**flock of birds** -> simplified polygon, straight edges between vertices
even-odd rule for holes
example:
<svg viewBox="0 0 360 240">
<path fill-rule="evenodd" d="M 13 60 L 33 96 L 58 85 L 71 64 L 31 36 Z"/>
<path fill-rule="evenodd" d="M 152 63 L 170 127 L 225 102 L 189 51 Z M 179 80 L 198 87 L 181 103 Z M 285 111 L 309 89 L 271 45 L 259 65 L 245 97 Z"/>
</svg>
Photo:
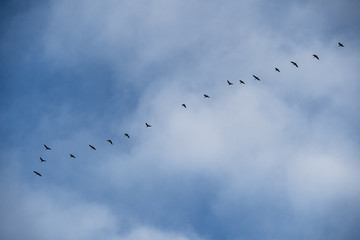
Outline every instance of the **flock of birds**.
<svg viewBox="0 0 360 240">
<path fill-rule="evenodd" d="M 290 61 L 291 64 L 297 68 L 298 68 L 298 64 L 296 62 L 292 61 Z M 260 81 L 260 79 L 258 76 L 254 75 L 253 74 L 253 78 L 258 81 Z M 44 143 L 45 150 L 53 150 L 45 144 Z M 38 176 L 42 176 L 43 175 L 34 170 L 33 172 Z M 315 59 L 319 60 L 319 59 L 318 55 L 314 54 L 312 55 Z M 130 139 L 130 135 L 128 133 L 124 133 L 124 136 Z M 96 150 L 96 149 L 93 145 L 89 144 L 89 146 L 92 150 Z M 146 122 L 145 123 L 146 128 L 152 127 L 151 125 Z M 344 47 L 344 45 L 340 42 L 338 42 L 338 47 Z M 111 139 L 105 140 L 112 145 L 113 145 L 113 143 Z M 41 157 L 40 156 L 40 161 L 43 163 L 47 161 Z M 233 83 L 228 80 L 227 81 L 227 82 L 229 86 L 233 85 Z M 204 98 L 210 98 L 210 96 L 206 94 L 203 94 Z M 276 67 L 275 66 L 275 71 L 280 73 L 280 69 Z M 70 156 L 70 158 L 76 158 L 75 155 L 71 154 L 69 154 Z M 241 80 L 239 80 L 240 84 L 245 84 L 245 82 Z M 182 107 L 187 108 L 186 103 L 185 105 L 183 102 Z"/>
</svg>

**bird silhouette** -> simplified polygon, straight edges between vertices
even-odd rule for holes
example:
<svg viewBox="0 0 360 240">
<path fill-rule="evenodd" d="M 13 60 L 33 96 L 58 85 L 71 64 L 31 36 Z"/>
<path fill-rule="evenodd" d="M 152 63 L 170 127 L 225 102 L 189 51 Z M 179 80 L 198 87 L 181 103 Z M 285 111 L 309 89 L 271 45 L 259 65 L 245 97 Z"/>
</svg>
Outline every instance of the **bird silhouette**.
<svg viewBox="0 0 360 240">
<path fill-rule="evenodd" d="M 97 149 L 93 146 L 89 144 L 89 147 L 93 149 L 94 150 L 95 150 Z"/>
<path fill-rule="evenodd" d="M 227 81 L 227 82 L 229 86 L 234 84 L 228 80 Z"/>
<path fill-rule="evenodd" d="M 40 158 L 41 162 L 46 162 L 46 160 L 44 160 L 41 156 Z"/>
<path fill-rule="evenodd" d="M 260 81 L 260 78 L 255 75 L 252 76 L 257 80 Z"/>
<path fill-rule="evenodd" d="M 45 150 L 50 150 L 52 149 L 48 147 L 48 146 L 44 144 Z"/>
<path fill-rule="evenodd" d="M 298 67 L 297 63 L 296 63 L 292 61 L 290 61 L 294 66 L 298 68 Z"/>
<path fill-rule="evenodd" d="M 340 42 L 338 42 L 338 47 L 344 47 L 344 45 Z"/>
<path fill-rule="evenodd" d="M 113 144 L 112 139 L 111 141 L 110 139 L 106 141 L 109 142 L 112 146 Z"/>
<path fill-rule="evenodd" d="M 70 154 L 71 159 L 72 158 L 77 158 L 72 154 Z"/>
<path fill-rule="evenodd" d="M 128 138 L 130 139 L 130 137 L 128 133 L 123 134 Z"/>
<path fill-rule="evenodd" d="M 245 82 L 241 80 L 239 80 L 240 84 L 245 84 Z"/>
<path fill-rule="evenodd" d="M 186 105 L 187 104 L 182 104 L 182 107 L 187 108 Z"/>
<path fill-rule="evenodd" d="M 41 176 L 43 176 L 41 174 L 36 171 L 33 171 L 36 175 Z"/>
<path fill-rule="evenodd" d="M 148 127 L 152 127 L 150 124 L 146 123 L 145 122 L 147 128 Z"/>
<path fill-rule="evenodd" d="M 315 59 L 319 60 L 319 57 L 315 54 L 313 54 L 313 58 L 317 58 Z"/>
<path fill-rule="evenodd" d="M 204 98 L 210 98 L 207 94 L 203 94 Z"/>
<path fill-rule="evenodd" d="M 280 72 L 280 70 L 279 69 L 275 67 L 275 71 Z"/>
</svg>

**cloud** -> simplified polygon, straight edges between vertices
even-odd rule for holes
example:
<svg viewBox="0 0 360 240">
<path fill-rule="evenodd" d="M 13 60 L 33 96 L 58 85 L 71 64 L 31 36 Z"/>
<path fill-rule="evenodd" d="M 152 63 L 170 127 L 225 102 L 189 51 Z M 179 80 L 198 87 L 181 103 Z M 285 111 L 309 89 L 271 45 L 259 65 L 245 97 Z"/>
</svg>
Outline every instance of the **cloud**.
<svg viewBox="0 0 360 240">
<path fill-rule="evenodd" d="M 43 73 L 50 79 L 44 88 L 41 80 L 34 79 L 34 95 L 51 100 L 44 111 L 39 107 L 30 108 L 39 116 L 25 126 L 35 126 L 35 134 L 22 140 L 26 146 L 20 151 L 15 145 L 5 155 L 4 172 L 13 172 L 14 176 L 2 175 L 14 180 L 14 185 L 1 187 L 10 195 L 1 199 L 5 204 L 3 222 L 9 218 L 2 232 L 2 237 L 18 239 L 47 239 L 57 237 L 64 239 L 206 239 L 356 239 L 360 234 L 354 225 L 359 219 L 359 203 L 360 198 L 357 125 L 359 115 L 357 69 L 358 35 L 353 35 L 351 24 L 342 31 L 329 29 L 326 19 L 335 24 L 342 15 L 334 1 L 323 7 L 321 2 L 289 2 L 277 1 L 271 4 L 260 1 L 225 2 L 211 1 L 207 2 L 160 1 L 55 1 L 45 7 L 49 13 L 43 16 L 47 23 L 37 39 L 42 43 L 39 52 L 32 53 L 51 73 Z M 349 10 L 349 19 L 357 18 L 349 8 L 357 4 L 347 2 L 342 7 Z M 35 168 L 41 170 L 43 177 L 34 179 L 29 173 Z M 49 161 L 45 164 L 33 163 L 39 154 Z M 42 152 L 43 142 L 53 147 L 51 152 Z M 337 41 L 345 41 L 346 48 L 337 48 Z M 311 57 L 313 53 L 319 54 L 319 62 Z M 298 62 L 299 68 L 292 67 L 290 61 Z M 343 20 L 335 26 L 346 25 L 349 21 Z M 126 131 L 131 135 L 130 140 L 122 136 Z M 97 151 L 89 149 L 88 144 L 96 145 Z M 234 86 L 227 86 L 226 79 L 234 82 Z M 114 141 L 113 147 L 105 141 L 110 138 Z M 253 73 L 261 78 L 260 82 L 253 79 Z M 69 159 L 69 153 L 75 154 L 77 159 Z M 274 67 L 280 67 L 281 73 L 274 72 Z M 145 128 L 145 122 L 151 123 L 152 128 Z M 244 80 L 247 84 L 239 85 L 238 79 Z M 210 95 L 210 99 L 203 99 L 203 93 Z M 15 231 L 18 225 L 25 231 Z M 28 101 L 30 94 L 21 99 Z M 180 106 L 186 102 L 186 110 Z"/>
</svg>

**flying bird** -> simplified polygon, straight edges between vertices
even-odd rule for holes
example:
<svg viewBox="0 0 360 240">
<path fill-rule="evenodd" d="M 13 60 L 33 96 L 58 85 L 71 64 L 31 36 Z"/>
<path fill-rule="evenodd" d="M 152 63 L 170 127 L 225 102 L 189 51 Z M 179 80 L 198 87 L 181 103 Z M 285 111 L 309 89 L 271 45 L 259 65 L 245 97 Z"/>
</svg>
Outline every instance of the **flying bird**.
<svg viewBox="0 0 360 240">
<path fill-rule="evenodd" d="M 280 72 L 280 70 L 279 69 L 275 67 L 275 71 Z"/>
<path fill-rule="evenodd" d="M 239 80 L 240 84 L 245 84 L 245 82 L 241 80 Z"/>
<path fill-rule="evenodd" d="M 319 57 L 315 54 L 313 54 L 313 58 L 317 58 L 315 59 L 319 60 Z"/>
<path fill-rule="evenodd" d="M 292 61 L 290 61 L 294 66 L 298 68 L 298 67 L 297 63 L 296 63 Z"/>
<path fill-rule="evenodd" d="M 70 154 L 71 159 L 72 158 L 77 158 L 72 154 Z"/>
<path fill-rule="evenodd" d="M 203 94 L 204 96 L 204 98 L 210 98 L 207 94 Z"/>
<path fill-rule="evenodd" d="M 110 139 L 106 141 L 109 142 L 112 146 L 113 144 L 112 139 L 111 141 Z"/>
<path fill-rule="evenodd" d="M 41 156 L 40 158 L 41 162 L 46 162 L 46 160 L 44 160 Z"/>
<path fill-rule="evenodd" d="M 187 104 L 182 104 L 182 107 L 187 108 L 186 105 Z"/>
<path fill-rule="evenodd" d="M 41 174 L 36 171 L 33 171 L 36 175 L 41 176 L 43 176 Z"/>
<path fill-rule="evenodd" d="M 128 138 L 130 139 L 130 137 L 128 133 L 123 134 Z"/>
<path fill-rule="evenodd" d="M 228 80 L 227 81 L 227 82 L 229 86 L 234 84 Z"/>
<path fill-rule="evenodd" d="M 147 128 L 148 127 L 152 127 L 150 124 L 146 123 L 145 122 Z"/>
<path fill-rule="evenodd" d="M 260 81 L 259 77 L 258 77 L 255 75 L 252 76 L 257 80 Z"/>
<path fill-rule="evenodd" d="M 97 149 L 93 146 L 89 144 L 90 147 L 94 150 L 95 150 Z"/>
<path fill-rule="evenodd" d="M 48 147 L 48 146 L 44 144 L 45 150 L 50 150 L 52 149 Z"/>
<path fill-rule="evenodd" d="M 338 46 L 340 47 L 344 47 L 344 45 L 340 42 L 338 42 Z"/>
</svg>

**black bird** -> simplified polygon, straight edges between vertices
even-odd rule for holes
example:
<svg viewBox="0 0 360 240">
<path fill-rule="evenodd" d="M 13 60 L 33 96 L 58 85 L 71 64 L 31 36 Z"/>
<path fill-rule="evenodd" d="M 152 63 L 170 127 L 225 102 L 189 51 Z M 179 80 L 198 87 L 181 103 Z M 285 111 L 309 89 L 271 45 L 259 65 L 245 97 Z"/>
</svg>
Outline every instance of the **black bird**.
<svg viewBox="0 0 360 240">
<path fill-rule="evenodd" d="M 340 47 L 344 47 L 344 45 L 342 43 L 338 42 L 338 46 Z"/>
<path fill-rule="evenodd" d="M 204 96 L 204 98 L 210 98 L 207 94 L 203 94 Z"/>
<path fill-rule="evenodd" d="M 33 171 L 36 175 L 41 176 L 43 176 L 41 174 L 36 171 Z"/>
<path fill-rule="evenodd" d="M 44 144 L 45 150 L 50 150 L 52 149 L 48 147 L 48 146 Z"/>
<path fill-rule="evenodd" d="M 130 137 L 128 133 L 123 134 L 128 138 L 130 139 Z"/>
<path fill-rule="evenodd" d="M 150 124 L 146 123 L 145 122 L 147 128 L 148 127 L 152 127 Z"/>
<path fill-rule="evenodd" d="M 97 149 L 93 146 L 89 144 L 90 147 L 94 150 L 95 150 Z"/>
<path fill-rule="evenodd" d="M 111 141 L 110 139 L 106 141 L 109 142 L 112 146 L 113 144 L 112 139 Z"/>
<path fill-rule="evenodd" d="M 77 158 L 72 154 L 70 154 L 71 159 L 72 158 Z"/>
<path fill-rule="evenodd" d="M 317 58 L 315 59 L 319 60 L 319 57 L 315 54 L 313 54 L 313 58 Z"/>
<path fill-rule="evenodd" d="M 258 77 L 255 75 L 252 76 L 257 80 L 260 81 L 259 77 Z"/>
<path fill-rule="evenodd" d="M 234 84 L 228 80 L 227 81 L 227 82 L 229 86 Z"/>
<path fill-rule="evenodd" d="M 298 68 L 298 67 L 297 63 L 296 63 L 292 61 L 290 61 L 294 66 Z"/>
<path fill-rule="evenodd" d="M 182 107 L 187 108 L 186 105 L 187 104 L 182 104 Z"/>
<path fill-rule="evenodd" d="M 280 70 L 279 69 L 275 67 L 275 71 L 280 72 Z"/>
<path fill-rule="evenodd" d="M 40 158 L 41 162 L 46 162 L 46 160 L 44 160 L 41 156 Z"/>
<path fill-rule="evenodd" d="M 245 82 L 241 80 L 239 80 L 240 84 L 245 84 Z"/>
</svg>

